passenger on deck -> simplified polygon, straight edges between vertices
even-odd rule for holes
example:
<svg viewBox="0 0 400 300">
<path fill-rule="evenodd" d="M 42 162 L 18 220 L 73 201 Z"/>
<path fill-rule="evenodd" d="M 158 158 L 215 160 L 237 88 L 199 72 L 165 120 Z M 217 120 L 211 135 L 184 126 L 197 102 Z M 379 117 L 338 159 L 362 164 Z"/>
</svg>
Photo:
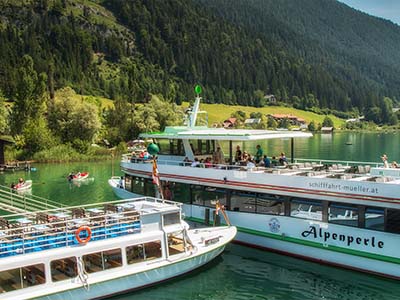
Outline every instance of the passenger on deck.
<svg viewBox="0 0 400 300">
<path fill-rule="evenodd" d="M 279 162 L 278 161 L 275 156 L 272 156 L 271 165 L 271 167 L 277 167 Z"/>
<path fill-rule="evenodd" d="M 263 150 L 262 150 L 260 145 L 257 145 L 256 148 L 256 153 L 254 157 L 255 162 L 258 164 L 262 158 L 263 156 Z"/>
<path fill-rule="evenodd" d="M 287 165 L 288 163 L 287 164 L 287 159 L 284 152 L 281 152 L 281 154 L 279 160 L 279 164 L 283 166 Z"/>
<path fill-rule="evenodd" d="M 191 163 L 191 162 L 188 157 L 185 157 L 183 161 L 183 165 L 186 166 L 190 165 Z"/>
<path fill-rule="evenodd" d="M 264 155 L 263 159 L 264 167 L 266 168 L 270 168 L 271 166 L 271 162 L 269 158 L 268 159 L 267 155 Z"/>
<path fill-rule="evenodd" d="M 214 164 L 221 164 L 225 163 L 224 158 L 224 156 L 222 152 L 220 147 L 217 147 L 217 149 L 214 153 L 213 156 Z"/>
<path fill-rule="evenodd" d="M 386 154 L 383 154 L 381 158 L 383 162 L 384 166 L 384 168 L 389 168 L 388 159 Z"/>
<path fill-rule="evenodd" d="M 207 157 L 204 163 L 206 169 L 207 168 L 211 168 L 212 166 L 211 158 L 209 157 Z"/>
<path fill-rule="evenodd" d="M 191 165 L 191 167 L 200 167 L 200 163 L 198 159 L 199 158 L 195 158 Z"/>
<path fill-rule="evenodd" d="M 121 176 L 119 182 L 119 187 L 123 189 L 124 187 L 124 178 L 125 177 Z"/>
<path fill-rule="evenodd" d="M 242 161 L 242 152 L 239 145 L 237 145 L 236 149 L 235 158 L 235 162 L 238 163 L 241 161 Z"/>
<path fill-rule="evenodd" d="M 254 168 L 255 168 L 256 165 L 255 165 L 254 161 L 250 158 L 249 158 L 246 165 L 247 169 L 250 170 Z"/>
</svg>

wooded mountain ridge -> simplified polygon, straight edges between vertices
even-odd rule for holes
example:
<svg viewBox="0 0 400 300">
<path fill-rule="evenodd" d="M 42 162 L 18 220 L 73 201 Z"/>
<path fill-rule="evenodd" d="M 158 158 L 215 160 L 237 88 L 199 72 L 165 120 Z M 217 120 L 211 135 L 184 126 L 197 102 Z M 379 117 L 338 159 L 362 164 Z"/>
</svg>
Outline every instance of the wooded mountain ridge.
<svg viewBox="0 0 400 300">
<path fill-rule="evenodd" d="M 21 0 L 11 1 L 1 0 L 0 8 L 0 89 L 10 101 L 18 95 L 18 71 L 22 57 L 26 54 L 32 57 L 36 71 L 47 73 L 50 95 L 56 89 L 71 85 L 79 93 L 105 96 L 114 99 L 125 99 L 129 102 L 146 102 L 149 94 L 161 94 L 167 99 L 176 103 L 193 98 L 193 85 L 199 83 L 204 87 L 204 97 L 207 102 L 261 106 L 265 105 L 265 95 L 273 94 L 278 100 L 302 109 L 327 109 L 341 111 L 365 112 L 381 106 L 385 97 L 391 98 L 390 105 L 400 100 L 400 27 L 388 21 L 364 14 L 334 0 L 234 0 L 138 0 L 134 1 L 114 0 Z"/>
</svg>

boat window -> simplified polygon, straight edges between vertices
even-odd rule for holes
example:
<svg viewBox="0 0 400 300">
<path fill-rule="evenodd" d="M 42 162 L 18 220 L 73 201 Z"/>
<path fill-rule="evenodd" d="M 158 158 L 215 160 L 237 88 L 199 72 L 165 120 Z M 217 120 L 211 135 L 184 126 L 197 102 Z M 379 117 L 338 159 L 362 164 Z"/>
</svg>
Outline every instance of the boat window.
<svg viewBox="0 0 400 300">
<path fill-rule="evenodd" d="M 143 195 L 153 197 L 157 196 L 156 195 L 156 188 L 157 186 L 153 183 L 152 179 L 144 179 L 144 191 Z"/>
<path fill-rule="evenodd" d="M 180 224 L 180 215 L 177 211 L 176 213 L 171 213 L 163 215 L 164 222 L 164 226 L 166 226 L 176 224 Z"/>
<path fill-rule="evenodd" d="M 291 201 L 291 209 L 290 216 L 298 218 L 299 218 L 322 221 L 322 202 L 320 201 L 309 201 L 305 199 L 295 199 Z"/>
<path fill-rule="evenodd" d="M 122 266 L 122 260 L 121 249 L 111 249 L 113 250 L 104 251 L 103 253 L 104 265 L 104 269 L 109 269 L 118 267 Z"/>
<path fill-rule="evenodd" d="M 132 176 L 126 174 L 125 177 L 125 189 L 128 191 L 132 191 Z"/>
<path fill-rule="evenodd" d="M 34 286 L 42 284 L 46 283 L 45 282 L 44 264 L 37 264 L 35 265 L 27 266 L 22 268 L 22 275 L 23 283 L 22 281 L 23 287 L 25 287 Z"/>
<path fill-rule="evenodd" d="M 256 211 L 257 213 L 266 214 L 283 215 L 284 213 L 284 202 L 279 198 L 281 197 L 274 197 L 273 195 L 263 194 L 258 194 L 256 201 Z"/>
<path fill-rule="evenodd" d="M 387 209 L 386 219 L 387 217 L 385 231 L 393 233 L 400 233 L 400 210 L 398 209 Z"/>
<path fill-rule="evenodd" d="M 126 250 L 127 260 L 128 264 L 132 264 L 144 261 L 144 245 L 142 244 L 138 244 L 140 245 L 135 245 L 127 247 Z"/>
<path fill-rule="evenodd" d="M 144 195 L 144 178 L 138 177 L 133 177 L 132 180 L 132 186 L 131 190 L 132 192 L 140 195 Z"/>
<path fill-rule="evenodd" d="M 365 228 L 379 231 L 383 231 L 384 229 L 384 208 L 374 207 L 367 207 L 365 213 Z"/>
<path fill-rule="evenodd" d="M 169 255 L 173 255 L 178 254 L 185 252 L 185 244 L 182 232 L 178 233 L 174 233 L 168 234 L 168 251 Z"/>
<path fill-rule="evenodd" d="M 77 261 L 75 257 L 68 257 L 70 258 L 65 258 L 57 260 L 51 261 L 51 274 L 53 282 L 65 280 L 71 278 L 73 278 L 77 276 Z"/>
<path fill-rule="evenodd" d="M 192 148 L 194 155 L 207 155 L 212 156 L 215 150 L 215 143 L 209 140 L 189 140 L 189 142 Z"/>
<path fill-rule="evenodd" d="M 349 226 L 358 227 L 358 221 L 359 217 L 358 208 L 354 206 L 341 203 L 330 203 L 328 211 L 328 222 L 331 223 Z"/>
<path fill-rule="evenodd" d="M 177 201 L 183 203 L 190 203 L 190 186 L 187 184 L 180 183 L 174 182 L 172 182 L 168 184 L 168 186 L 170 190 L 171 198 L 170 200 Z M 165 192 L 163 196 L 166 196 Z"/>
<path fill-rule="evenodd" d="M 104 270 L 103 265 L 102 252 L 97 252 L 99 253 L 94 253 L 86 255 L 85 255 L 82 257 L 84 264 L 86 272 L 91 273 L 92 273 Z"/>
<path fill-rule="evenodd" d="M 0 292 L 7 292 L 16 290 L 22 288 L 21 275 L 21 268 L 15 268 L 17 269 L 12 269 L 0 272 Z"/>
<path fill-rule="evenodd" d="M 149 242 L 144 244 L 145 252 L 145 260 L 151 260 L 162 257 L 161 241 L 156 241 L 152 242 Z"/>
<path fill-rule="evenodd" d="M 230 201 L 230 209 L 234 211 L 251 212 L 255 212 L 256 208 L 256 193 L 250 192 L 237 191 L 233 191 L 231 194 Z"/>
<path fill-rule="evenodd" d="M 157 139 L 156 145 L 157 144 L 159 148 L 159 154 L 168 155 L 170 155 L 170 143 L 168 139 Z"/>
<path fill-rule="evenodd" d="M 226 194 L 226 190 L 212 187 L 208 187 L 198 186 L 193 185 L 191 188 L 191 195 L 192 203 L 196 205 L 203 205 L 209 207 L 215 207 L 215 201 L 219 200 L 221 204 L 225 204 Z"/>
<path fill-rule="evenodd" d="M 117 267 L 122 266 L 122 262 L 121 249 L 113 249 L 111 250 L 84 255 L 83 258 L 85 269 L 88 273 L 92 273 L 108 269 Z"/>
</svg>

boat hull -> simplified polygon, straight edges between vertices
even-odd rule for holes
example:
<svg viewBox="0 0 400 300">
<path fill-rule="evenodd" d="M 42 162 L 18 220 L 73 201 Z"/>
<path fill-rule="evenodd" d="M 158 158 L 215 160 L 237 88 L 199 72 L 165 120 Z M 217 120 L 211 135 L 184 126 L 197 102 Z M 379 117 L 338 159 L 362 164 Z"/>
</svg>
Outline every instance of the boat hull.
<svg viewBox="0 0 400 300">
<path fill-rule="evenodd" d="M 238 227 L 238 233 L 233 241 L 253 247 L 260 248 L 312 261 L 346 268 L 400 280 L 400 259 L 397 250 L 398 238 L 397 234 L 392 234 L 331 224 L 327 224 L 315 221 L 291 218 L 282 216 L 254 214 L 229 211 L 228 215 L 232 224 Z M 204 224 L 205 207 L 184 204 L 184 214 L 191 221 Z M 345 241 L 339 241 L 340 235 L 344 236 Z M 336 240 L 331 239 L 335 232 Z M 361 238 L 358 245 L 357 238 Z"/>
<path fill-rule="evenodd" d="M 130 192 L 118 186 L 118 180 L 113 179 L 109 179 L 108 182 L 112 189 L 114 193 L 118 198 L 123 199 L 127 199 L 143 197 L 143 195 L 138 194 Z"/>
<path fill-rule="evenodd" d="M 122 277 L 104 282 L 93 284 L 91 284 L 89 290 L 82 287 L 76 289 L 32 299 L 51 300 L 75 300 L 104 299 L 114 295 L 146 287 L 184 274 L 192 271 L 208 263 L 221 254 L 226 246 L 224 245 L 206 253 L 201 254 L 196 257 L 181 261 L 161 267 L 135 274 Z"/>
</svg>

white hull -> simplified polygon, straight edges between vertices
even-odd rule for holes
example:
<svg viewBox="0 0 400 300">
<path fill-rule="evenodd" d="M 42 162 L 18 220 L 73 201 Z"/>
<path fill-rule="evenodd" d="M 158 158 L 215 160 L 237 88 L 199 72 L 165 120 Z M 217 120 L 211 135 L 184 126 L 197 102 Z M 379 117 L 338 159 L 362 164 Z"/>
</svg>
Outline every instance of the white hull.
<svg viewBox="0 0 400 300">
<path fill-rule="evenodd" d="M 119 179 L 114 179 L 112 178 L 108 180 L 108 182 L 112 189 L 114 193 L 118 198 L 122 199 L 126 199 L 143 197 L 143 195 L 136 194 L 128 191 L 120 187 L 119 186 Z"/>
<path fill-rule="evenodd" d="M 393 234 L 319 222 L 315 221 L 291 218 L 280 216 L 244 213 L 228 211 L 228 215 L 232 224 L 239 229 L 234 241 L 255 247 L 274 251 L 309 260 L 389 277 L 400 280 L 400 257 L 397 250 L 398 246 L 398 236 Z M 184 204 L 184 212 L 186 217 L 197 222 L 204 220 L 205 212 L 205 207 Z M 315 228 L 315 239 L 314 232 L 305 237 L 301 234 L 310 230 L 310 228 Z M 345 235 L 345 241 L 338 241 L 340 235 Z M 337 240 L 332 239 L 333 232 L 337 234 Z M 361 238 L 361 243 L 357 244 L 357 237 Z M 330 236 L 325 241 L 325 237 L 329 232 Z M 322 238 L 320 234 L 320 227 L 322 231 Z M 364 244 L 366 239 L 368 240 L 367 245 Z M 349 242 L 352 236 L 354 241 Z"/>
</svg>

